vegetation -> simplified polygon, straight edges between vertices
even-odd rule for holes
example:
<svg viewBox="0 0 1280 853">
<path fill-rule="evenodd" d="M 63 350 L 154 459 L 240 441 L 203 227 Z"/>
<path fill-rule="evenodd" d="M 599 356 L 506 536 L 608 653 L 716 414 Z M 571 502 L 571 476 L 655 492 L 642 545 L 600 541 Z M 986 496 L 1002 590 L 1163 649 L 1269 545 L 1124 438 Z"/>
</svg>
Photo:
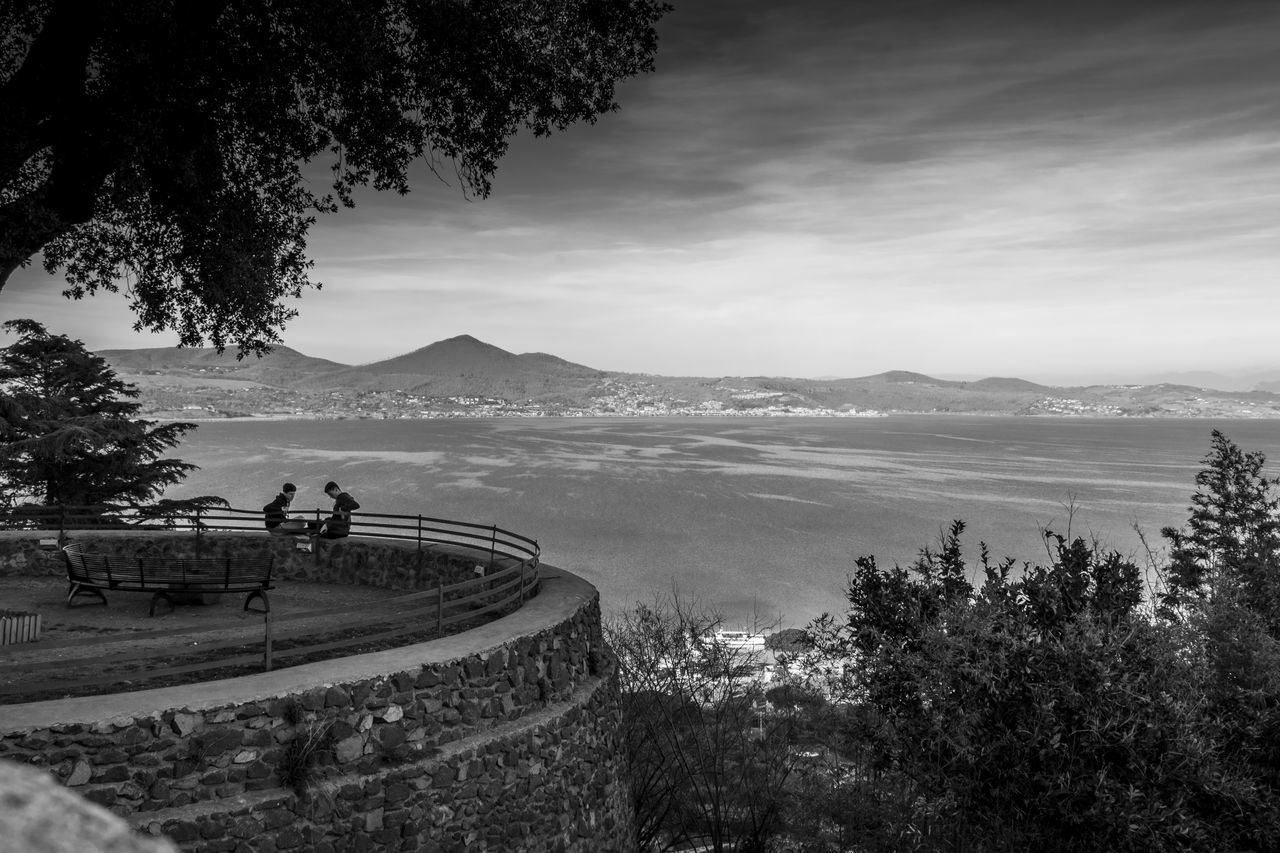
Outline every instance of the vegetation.
<svg viewBox="0 0 1280 853">
<path fill-rule="evenodd" d="M 317 214 L 352 206 L 359 186 L 408 193 L 410 167 L 421 160 L 438 177 L 450 171 L 468 192 L 484 196 L 510 137 L 523 127 L 539 137 L 613 110 L 616 81 L 651 70 L 657 42 L 654 26 L 667 7 L 657 0 L 508 0 L 498 3 L 437 0 L 287 0 L 280 2 L 154 3 L 17 0 L 0 4 L 0 113 L 6 120 L 0 144 L 0 289 L 13 271 L 41 251 L 46 270 L 64 270 L 72 298 L 117 289 L 122 270 L 139 327 L 177 330 L 183 345 L 237 343 L 242 353 L 264 351 L 295 312 L 281 303 L 310 287 L 305 237 Z M 328 161 L 332 175 L 327 191 L 316 191 L 315 160 Z"/>
<path fill-rule="evenodd" d="M 825 617 L 772 643 L 791 678 L 765 693 L 786 764 L 769 795 L 775 815 L 756 834 L 721 838 L 716 850 L 859 851 L 1263 851 L 1280 849 L 1280 638 L 1277 627 L 1280 539 L 1276 480 L 1265 476 L 1263 455 L 1245 452 L 1215 430 L 1185 528 L 1164 530 L 1170 553 L 1153 567 L 1166 580 L 1151 600 L 1143 596 L 1147 573 L 1131 559 L 1094 543 L 1044 532 L 1049 556 L 1043 565 L 992 560 L 983 545 L 973 564 L 963 554 L 961 521 L 907 567 L 882 568 L 873 557 L 858 558 L 847 591 L 849 607 L 843 618 Z M 657 721 L 674 732 L 681 687 L 658 682 L 648 691 L 624 688 L 627 717 L 648 726 L 635 749 L 656 750 Z M 655 789 L 636 787 L 638 815 L 673 792 L 678 803 L 710 801 L 713 788 L 680 777 L 691 765 L 667 761 L 677 779 Z M 678 618 L 672 632 L 657 614 L 639 609 L 629 637 L 696 635 L 702 624 Z M 684 719 L 746 729 L 756 722 L 724 715 L 716 705 L 749 690 L 746 685 L 703 702 Z M 623 671 L 668 671 L 625 651 Z M 633 755 L 633 773 L 663 762 Z M 657 660 L 681 660 L 679 645 Z"/>
<path fill-rule="evenodd" d="M 624 734 L 639 843 L 642 850 L 674 850 L 696 843 L 711 851 L 765 851 L 780 827 L 787 782 L 795 763 L 793 714 L 765 714 L 764 690 L 754 677 L 762 662 L 760 653 L 732 647 L 715 637 L 720 618 L 675 598 L 636 607 L 606 625 L 606 636 L 618 659 Z"/>
<path fill-rule="evenodd" d="M 296 724 L 292 736 L 280 750 L 276 769 L 281 785 L 291 789 L 300 797 L 306 797 L 317 782 L 317 769 L 325 759 L 331 760 L 335 740 L 332 731 L 333 721 L 307 721 Z"/>
<path fill-rule="evenodd" d="M 1166 608 L 1177 611 L 1196 601 L 1202 604 L 1220 596 L 1236 598 L 1266 622 L 1271 635 L 1280 637 L 1280 497 L 1275 492 L 1280 480 L 1264 475 L 1265 457 L 1259 452 L 1244 452 L 1219 431 L 1212 430 L 1211 449 L 1195 479 L 1196 488 L 1187 525 L 1182 529 L 1166 528 L 1161 532 L 1170 545 L 1167 590 L 1161 599 Z"/>
<path fill-rule="evenodd" d="M 30 320 L 9 320 L 2 327 L 18 337 L 14 343 L 0 350 L 0 499 L 8 506 L 71 506 L 99 516 L 121 505 L 137 507 L 159 496 L 165 487 L 179 482 L 197 466 L 161 456 L 196 425 L 178 422 L 162 424 L 136 418 L 135 388 L 119 380 L 104 360 L 87 351 L 80 341 L 48 333 L 42 325 Z M 174 515 L 225 501 L 207 496 L 183 502 L 165 501 L 162 515 Z"/>
</svg>

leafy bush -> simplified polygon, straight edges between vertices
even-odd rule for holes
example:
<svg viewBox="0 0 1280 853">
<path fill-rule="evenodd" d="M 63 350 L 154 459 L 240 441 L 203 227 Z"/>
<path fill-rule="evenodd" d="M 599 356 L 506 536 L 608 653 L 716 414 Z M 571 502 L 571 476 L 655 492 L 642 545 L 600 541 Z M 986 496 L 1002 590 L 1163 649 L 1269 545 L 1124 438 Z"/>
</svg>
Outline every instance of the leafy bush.
<svg viewBox="0 0 1280 853">
<path fill-rule="evenodd" d="M 1260 696 L 1252 716 L 1212 701 L 1214 642 L 1190 624 L 1166 622 L 1141 608 L 1141 570 L 1129 560 L 1086 543 L 1048 534 L 1054 558 L 1048 565 L 1023 565 L 1015 581 L 1012 560 L 992 565 L 984 552 L 980 564 L 987 581 L 979 590 L 970 586 L 960 543 L 964 525 L 956 521 L 937 552 L 926 549 L 909 569 L 881 570 L 871 558 L 860 559 L 850 583 L 848 621 L 821 620 L 809 628 L 818 648 L 812 671 L 837 674 L 825 684 L 862 709 L 855 739 L 867 744 L 882 786 L 898 790 L 921 849 L 1133 851 L 1273 849 L 1280 838 L 1275 792 L 1256 758 L 1259 737 L 1276 719 Z M 1221 642 L 1238 650 L 1244 626 L 1240 610 L 1213 623 L 1239 629 Z M 901 817 L 882 829 L 885 843 L 905 835 Z M 830 667 L 832 658 L 848 664 L 847 670 Z M 1259 660 L 1238 667 L 1257 673 Z"/>
</svg>

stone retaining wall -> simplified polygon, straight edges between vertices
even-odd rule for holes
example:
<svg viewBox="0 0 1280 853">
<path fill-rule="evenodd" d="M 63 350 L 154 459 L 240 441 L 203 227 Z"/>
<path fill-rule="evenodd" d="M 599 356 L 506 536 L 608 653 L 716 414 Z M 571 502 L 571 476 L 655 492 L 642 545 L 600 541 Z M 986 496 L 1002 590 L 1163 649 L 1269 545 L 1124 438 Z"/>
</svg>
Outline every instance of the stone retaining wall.
<svg viewBox="0 0 1280 853">
<path fill-rule="evenodd" d="M 313 773 L 319 777 L 348 773 L 369 773 L 385 765 L 420 759 L 442 745 L 476 735 L 498 723 L 519 719 L 524 713 L 566 700 L 583 680 L 593 674 L 591 660 L 603 654 L 597 608 L 584 607 L 566 621 L 498 649 L 354 681 L 320 684 L 303 691 L 261 700 L 200 709 L 169 708 L 142 715 L 0 733 L 0 758 L 48 767 L 58 780 L 79 790 L 87 798 L 121 814 L 162 809 L 286 784 L 298 737 L 323 737 L 329 744 Z M 66 700 L 37 703 L 53 712 Z M 417 647 L 398 649 L 407 663 Z M 142 691 L 149 701 L 165 690 Z"/>
<path fill-rule="evenodd" d="M 222 681 L 122 694 L 0 706 L 0 757 L 43 767 L 63 784 L 141 826 L 169 834 L 187 850 L 365 849 L 460 850 L 631 850 L 628 807 L 617 742 L 617 703 L 608 682 L 609 660 L 601 637 L 598 594 L 585 580 L 545 567 L 542 593 L 515 613 L 458 635 L 402 648 Z"/>
<path fill-rule="evenodd" d="M 313 782 L 302 794 L 274 790 L 230 798 L 212 809 L 198 805 L 133 817 L 139 830 L 168 837 L 187 850 L 205 853 L 246 849 L 261 851 L 303 850 L 327 853 L 342 851 L 520 851 L 524 853 L 634 851 L 634 837 L 626 788 L 622 785 L 617 703 L 612 681 L 607 678 L 590 678 L 568 699 L 529 717 L 451 745 L 430 758 L 367 774 L 350 773 Z"/>
</svg>

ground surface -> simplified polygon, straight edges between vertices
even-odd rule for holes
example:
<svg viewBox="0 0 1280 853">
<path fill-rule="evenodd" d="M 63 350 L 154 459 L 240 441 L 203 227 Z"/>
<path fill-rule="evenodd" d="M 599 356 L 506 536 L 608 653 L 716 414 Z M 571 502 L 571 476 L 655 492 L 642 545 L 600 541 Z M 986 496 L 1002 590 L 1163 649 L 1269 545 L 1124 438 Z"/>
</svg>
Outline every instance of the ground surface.
<svg viewBox="0 0 1280 853">
<path fill-rule="evenodd" d="M 78 598 L 76 607 L 66 607 L 66 579 L 53 577 L 0 577 L 0 610 L 40 613 L 43 621 L 38 642 L 0 646 L 0 704 L 148 688 L 264 671 L 267 623 L 262 613 L 243 611 L 244 594 L 223 595 L 214 603 L 179 605 L 169 611 L 162 602 L 155 617 L 149 617 L 150 593 L 107 593 L 106 607 L 87 597 Z M 374 587 L 281 580 L 270 593 L 273 668 L 421 641 L 435 635 L 434 619 L 424 617 L 424 608 L 434 604 L 434 593 L 409 595 Z"/>
</svg>

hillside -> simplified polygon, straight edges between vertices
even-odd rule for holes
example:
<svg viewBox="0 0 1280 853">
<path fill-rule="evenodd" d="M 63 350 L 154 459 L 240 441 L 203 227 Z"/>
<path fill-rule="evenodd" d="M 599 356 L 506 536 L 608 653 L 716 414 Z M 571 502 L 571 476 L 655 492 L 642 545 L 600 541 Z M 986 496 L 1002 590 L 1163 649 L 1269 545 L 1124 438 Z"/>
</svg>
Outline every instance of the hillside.
<svg viewBox="0 0 1280 853">
<path fill-rule="evenodd" d="M 384 392 L 401 391 L 410 395 L 433 397 L 464 396 L 494 397 L 514 401 L 536 401 L 567 394 L 576 397 L 588 392 L 590 387 L 605 377 L 605 373 L 541 353 L 517 355 L 467 335 L 463 335 L 434 343 L 404 355 L 364 365 L 323 372 L 299 382 L 302 386 L 320 389 L 349 389 L 366 392 Z"/>
<path fill-rule="evenodd" d="M 239 361 L 230 350 L 219 355 L 213 348 L 187 348 L 171 347 L 125 350 L 119 349 L 103 350 L 96 353 L 109 362 L 117 372 L 123 375 L 141 375 L 231 380 L 271 386 L 284 387 L 340 370 L 347 366 L 329 360 L 307 356 L 282 344 L 261 358 L 249 357 Z"/>
<path fill-rule="evenodd" d="M 938 413 L 1136 417 L 1280 417 L 1280 395 L 1269 391 L 1218 391 L 1183 385 L 1100 385 L 1072 388 L 1049 387 L 1013 377 L 991 377 L 973 381 L 942 380 L 917 372 L 893 371 L 862 377 L 823 380 L 779 377 L 675 377 L 602 371 L 545 353 L 515 354 L 465 334 L 378 362 L 354 366 L 308 356 L 282 345 L 266 357 L 241 360 L 206 349 L 105 350 L 99 353 L 127 380 L 139 386 L 145 411 L 162 416 L 178 413 L 185 417 L 268 416 L 307 417 L 418 417 L 452 415 L 724 415 Z"/>
</svg>

